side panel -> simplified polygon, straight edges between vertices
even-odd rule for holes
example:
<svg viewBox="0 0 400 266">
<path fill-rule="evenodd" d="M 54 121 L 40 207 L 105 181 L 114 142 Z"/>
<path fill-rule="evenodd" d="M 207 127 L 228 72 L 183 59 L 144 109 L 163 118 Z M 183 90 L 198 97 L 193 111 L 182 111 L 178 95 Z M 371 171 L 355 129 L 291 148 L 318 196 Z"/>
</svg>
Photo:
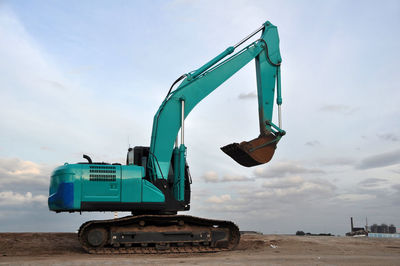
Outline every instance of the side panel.
<svg viewBox="0 0 400 266">
<path fill-rule="evenodd" d="M 109 211 L 160 210 L 165 209 L 165 196 L 159 189 L 147 180 L 143 179 L 144 174 L 144 167 L 133 165 L 126 166 L 114 165 L 78 164 L 67 164 L 57 168 L 52 174 L 51 179 L 48 202 L 49 209 L 53 211 Z"/>
<path fill-rule="evenodd" d="M 140 166 L 131 165 L 127 166 L 121 166 L 122 175 L 121 194 L 121 202 L 134 203 L 141 202 L 142 196 L 142 178 L 144 175 L 144 168 Z"/>
<path fill-rule="evenodd" d="M 82 167 L 82 201 L 86 202 L 91 201 L 96 201 L 119 202 L 121 199 L 121 165 L 96 165 L 92 164 L 88 165 L 84 164 Z"/>
<path fill-rule="evenodd" d="M 165 197 L 163 193 L 156 187 L 153 184 L 148 181 L 144 179 L 142 179 L 142 202 L 165 202 Z"/>
</svg>

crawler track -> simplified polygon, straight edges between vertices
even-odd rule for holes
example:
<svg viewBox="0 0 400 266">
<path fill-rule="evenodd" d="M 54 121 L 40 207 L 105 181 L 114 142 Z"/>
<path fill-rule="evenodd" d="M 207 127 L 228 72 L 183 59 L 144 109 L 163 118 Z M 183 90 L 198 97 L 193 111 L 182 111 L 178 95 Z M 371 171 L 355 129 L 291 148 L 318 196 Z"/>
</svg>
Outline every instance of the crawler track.
<svg viewBox="0 0 400 266">
<path fill-rule="evenodd" d="M 146 254 L 169 253 L 190 253 L 211 252 L 226 251 L 234 249 L 238 245 L 240 238 L 239 228 L 233 223 L 229 221 L 213 220 L 183 215 L 139 215 L 137 216 L 129 216 L 117 219 L 88 221 L 81 226 L 79 230 L 78 237 L 83 249 L 89 253 L 96 254 Z"/>
</svg>

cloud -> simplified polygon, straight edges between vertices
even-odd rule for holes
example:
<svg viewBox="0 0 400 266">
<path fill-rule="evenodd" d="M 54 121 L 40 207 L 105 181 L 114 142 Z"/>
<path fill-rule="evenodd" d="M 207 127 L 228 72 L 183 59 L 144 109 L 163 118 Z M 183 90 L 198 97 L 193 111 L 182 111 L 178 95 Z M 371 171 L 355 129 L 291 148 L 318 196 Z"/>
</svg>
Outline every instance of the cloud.
<svg viewBox="0 0 400 266">
<path fill-rule="evenodd" d="M 49 85 L 54 88 L 56 89 L 65 90 L 67 89 L 66 86 L 57 81 L 49 80 L 48 80 L 43 79 L 39 81 L 45 84 L 45 85 Z"/>
<path fill-rule="evenodd" d="M 215 195 L 208 198 L 207 201 L 207 202 L 212 203 L 218 203 L 216 204 L 224 203 L 230 201 L 231 201 L 231 196 L 228 194 L 223 194 L 225 195 L 217 196 Z"/>
<path fill-rule="evenodd" d="M 205 180 L 207 182 L 212 182 L 214 183 L 219 181 L 218 174 L 216 172 L 212 171 L 210 171 L 206 172 L 202 177 L 204 181 Z"/>
<path fill-rule="evenodd" d="M 395 142 L 399 141 L 399 137 L 396 135 L 391 133 L 387 133 L 385 134 L 378 134 L 377 136 L 381 139 L 386 141 L 390 141 Z"/>
<path fill-rule="evenodd" d="M 90 65 L 82 65 L 82 66 L 74 68 L 70 70 L 69 74 L 80 74 L 93 70 L 94 67 Z"/>
<path fill-rule="evenodd" d="M 350 108 L 350 106 L 344 105 L 325 105 L 319 109 L 322 111 L 331 112 L 339 112 L 348 111 Z"/>
<path fill-rule="evenodd" d="M 319 179 L 307 180 L 297 176 L 295 177 L 288 177 L 280 179 L 269 180 L 265 182 L 259 187 L 253 187 L 244 189 L 236 190 L 238 197 L 232 199 L 230 195 L 214 196 L 207 199 L 206 202 L 211 203 L 220 203 L 219 205 L 213 206 L 207 206 L 208 210 L 227 212 L 236 212 L 247 213 L 253 211 L 269 209 L 276 214 L 284 212 L 279 209 L 279 207 L 276 210 L 275 206 L 281 206 L 284 204 L 288 204 L 291 206 L 294 201 L 297 204 L 313 199 L 328 199 L 333 197 L 336 187 L 328 181 Z"/>
<path fill-rule="evenodd" d="M 26 161 L 16 158 L 0 158 L 0 187 L 12 184 L 35 184 L 44 186 L 48 186 L 51 171 L 50 168 L 44 165 L 40 165 L 30 161 Z"/>
<path fill-rule="evenodd" d="M 245 177 L 247 176 L 241 175 L 227 174 L 225 175 L 221 178 L 219 178 L 217 173 L 213 171 L 207 171 L 202 177 L 202 179 L 206 182 L 214 183 L 223 182 L 239 182 L 250 181 L 254 181 L 254 179 L 250 178 Z"/>
<path fill-rule="evenodd" d="M 241 100 L 253 99 L 257 98 L 257 96 L 256 92 L 250 92 L 248 93 L 243 93 L 239 94 L 238 99 Z"/>
<path fill-rule="evenodd" d="M 345 105 L 341 105 L 340 104 L 336 105 L 326 105 L 322 106 L 319 110 L 323 112 L 335 113 L 348 115 L 353 113 L 357 111 L 357 108 L 353 108 L 349 106 Z"/>
<path fill-rule="evenodd" d="M 393 172 L 397 174 L 400 174 L 400 168 L 398 169 L 392 169 L 392 173 Z"/>
<path fill-rule="evenodd" d="M 363 201 L 373 199 L 377 198 L 375 197 L 377 196 L 370 194 L 341 194 L 337 196 L 338 199 L 346 201 Z"/>
<path fill-rule="evenodd" d="M 270 178 L 283 177 L 288 175 L 309 174 L 322 174 L 326 173 L 324 171 L 320 169 L 316 169 L 306 168 L 294 162 L 278 162 L 276 163 L 262 168 L 258 168 L 255 170 L 255 174 L 257 177 L 264 178 Z"/>
<path fill-rule="evenodd" d="M 0 206 L 12 206 L 19 205 L 23 206 L 27 204 L 35 203 L 39 203 L 43 205 L 47 205 L 47 196 L 43 195 L 39 195 L 33 196 L 31 192 L 26 192 L 25 194 L 21 194 L 16 192 L 10 191 L 3 191 L 1 192 L 0 193 Z"/>
<path fill-rule="evenodd" d="M 379 154 L 370 156 L 363 159 L 356 167 L 356 168 L 361 169 L 368 169 L 375 168 L 384 167 L 400 163 L 400 149 L 396 150 Z"/>
<path fill-rule="evenodd" d="M 364 187 L 374 187 L 378 186 L 382 183 L 386 183 L 387 181 L 387 179 L 379 178 L 369 178 L 364 180 L 363 180 L 359 182 L 359 186 L 360 185 Z"/>
<path fill-rule="evenodd" d="M 221 182 L 240 182 L 249 181 L 253 181 L 255 180 L 251 178 L 247 178 L 247 177 L 243 175 L 239 175 L 227 174 L 226 176 L 225 174 L 221 180 Z"/>
<path fill-rule="evenodd" d="M 333 158 L 328 158 L 318 159 L 317 162 L 321 165 L 327 166 L 346 165 L 353 165 L 357 162 L 353 159 L 348 157 L 335 157 Z"/>
<path fill-rule="evenodd" d="M 0 34 L 1 38 L 0 47 L 0 82 L 1 86 L 0 95 L 2 102 L 0 106 L 0 124 L 2 155 L 11 154 L 44 161 L 56 162 L 62 160 L 77 150 L 89 150 L 95 154 L 104 153 L 96 143 L 101 143 L 105 146 L 117 146 L 115 139 L 125 139 L 129 134 L 134 134 L 139 143 L 145 139 L 146 131 L 135 130 L 136 124 L 140 123 L 143 127 L 152 126 L 147 112 L 153 112 L 152 108 L 148 109 L 139 106 L 146 104 L 139 94 L 146 90 L 134 90 L 135 96 L 143 100 L 129 110 L 139 115 L 132 117 L 124 110 L 129 109 L 127 90 L 111 93 L 104 82 L 93 86 L 95 75 L 85 76 L 85 83 L 78 77 L 74 77 L 66 74 L 65 69 L 71 65 L 80 65 L 85 59 L 68 55 L 67 49 L 64 53 L 54 53 L 54 48 L 48 49 L 51 44 L 50 40 L 38 34 L 31 36 L 24 26 L 25 19 L 22 23 L 10 8 L 0 8 Z M 43 154 L 40 150 L 44 147 L 50 147 L 58 152 Z M 117 156 L 109 149 L 104 160 L 109 160 Z M 113 121 L 113 126 L 104 126 L 104 120 Z M 69 64 L 64 60 L 65 56 L 69 58 Z M 114 84 L 115 90 L 121 87 Z M 77 41 L 75 48 L 80 46 Z"/>
<path fill-rule="evenodd" d="M 328 195 L 332 194 L 336 187 L 328 181 L 320 179 L 308 180 L 298 176 L 297 176 L 280 179 L 270 180 L 263 183 L 262 187 L 267 190 L 264 192 L 260 192 L 259 195 L 267 195 L 275 197 L 284 197 L 286 198 L 294 196 L 297 198 L 300 196 L 306 198 L 313 195 L 322 195 L 320 194 Z"/>
<path fill-rule="evenodd" d="M 204 204 L 201 209 L 208 213 L 213 212 L 220 215 L 224 213 L 223 217 L 229 217 L 230 214 L 236 217 L 240 216 L 244 219 L 268 219 L 281 217 L 291 213 L 297 212 L 297 209 L 304 207 L 308 209 L 313 202 L 320 202 L 334 198 L 336 187 L 328 181 L 319 179 L 307 180 L 300 177 L 289 177 L 280 179 L 270 180 L 264 182 L 261 186 L 244 188 L 236 190 L 237 196 L 231 199 L 230 195 L 213 196 L 204 201 L 207 203 L 219 203 L 212 205 Z"/>
<path fill-rule="evenodd" d="M 304 183 L 304 179 L 302 177 L 298 176 L 292 176 L 294 177 L 289 177 L 281 179 L 274 179 L 269 181 L 265 181 L 262 186 L 265 188 L 272 189 L 281 189 L 299 186 Z"/>
<path fill-rule="evenodd" d="M 320 144 L 320 142 L 316 140 L 312 140 L 314 141 L 309 141 L 304 144 L 307 146 L 314 147 L 315 146 L 319 146 Z"/>
</svg>

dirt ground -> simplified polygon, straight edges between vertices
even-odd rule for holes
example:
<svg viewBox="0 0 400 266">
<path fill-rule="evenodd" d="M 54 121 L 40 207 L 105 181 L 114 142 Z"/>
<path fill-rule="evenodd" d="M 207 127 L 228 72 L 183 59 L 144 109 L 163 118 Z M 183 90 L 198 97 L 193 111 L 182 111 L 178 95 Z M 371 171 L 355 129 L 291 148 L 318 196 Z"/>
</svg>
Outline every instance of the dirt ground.
<svg viewBox="0 0 400 266">
<path fill-rule="evenodd" d="M 176 254 L 154 255 L 114 255 L 110 256 L 86 254 L 80 247 L 76 234 L 70 233 L 0 233 L 0 265 L 128 265 L 132 264 L 149 265 L 236 265 L 400 265 L 400 239 L 382 239 L 339 237 L 317 236 L 256 235 L 252 234 L 243 235 L 236 251 L 205 254 Z"/>
</svg>

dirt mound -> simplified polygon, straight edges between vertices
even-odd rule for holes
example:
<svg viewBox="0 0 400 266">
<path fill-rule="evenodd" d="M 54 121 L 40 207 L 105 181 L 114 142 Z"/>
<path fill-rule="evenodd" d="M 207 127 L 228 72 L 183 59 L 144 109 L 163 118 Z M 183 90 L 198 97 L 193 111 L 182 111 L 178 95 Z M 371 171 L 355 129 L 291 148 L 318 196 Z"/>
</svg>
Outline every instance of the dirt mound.
<svg viewBox="0 0 400 266">
<path fill-rule="evenodd" d="M 245 250 L 249 251 L 254 250 L 262 250 L 266 248 L 277 248 L 280 241 L 279 240 L 271 239 L 264 239 L 263 236 L 259 235 L 242 235 L 240 242 L 237 248 L 237 250 Z"/>
<path fill-rule="evenodd" d="M 83 253 L 77 238 L 77 234 L 73 233 L 0 233 L 0 256 L 25 256 L 38 255 L 36 256 L 45 255 L 69 254 L 76 253 Z"/>
</svg>

